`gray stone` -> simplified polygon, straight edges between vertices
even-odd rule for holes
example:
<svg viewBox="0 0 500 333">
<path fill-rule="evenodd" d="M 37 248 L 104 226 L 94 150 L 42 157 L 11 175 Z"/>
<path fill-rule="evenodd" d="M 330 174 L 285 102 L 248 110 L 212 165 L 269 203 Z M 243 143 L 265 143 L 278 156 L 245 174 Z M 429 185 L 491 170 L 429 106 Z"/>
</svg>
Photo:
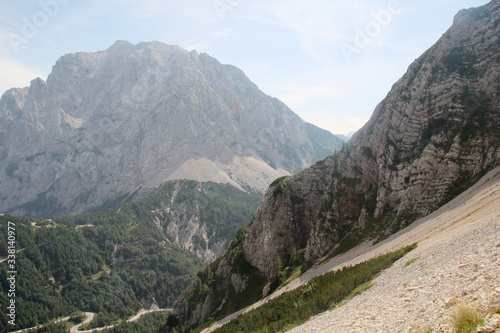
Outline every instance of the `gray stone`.
<svg viewBox="0 0 500 333">
<path fill-rule="evenodd" d="M 343 142 L 332 134 L 306 123 L 278 100 L 264 94 L 236 67 L 222 64 L 210 56 L 157 42 L 143 43 L 136 45 L 121 41 L 102 52 L 68 54 L 58 60 L 46 82 L 39 78 L 32 81 L 29 88 L 10 89 L 0 99 L 0 211 L 13 214 L 52 215 L 81 213 L 106 203 L 110 205 L 136 197 L 170 179 L 179 178 L 228 183 L 240 188 L 264 191 L 275 178 L 298 171 L 331 154 Z"/>
</svg>

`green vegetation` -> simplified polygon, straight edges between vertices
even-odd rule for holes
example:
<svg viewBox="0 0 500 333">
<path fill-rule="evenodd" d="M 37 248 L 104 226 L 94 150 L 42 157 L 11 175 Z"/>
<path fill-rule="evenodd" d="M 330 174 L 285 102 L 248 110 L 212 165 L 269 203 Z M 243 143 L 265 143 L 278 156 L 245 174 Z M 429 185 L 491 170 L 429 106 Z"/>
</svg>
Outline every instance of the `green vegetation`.
<svg viewBox="0 0 500 333">
<path fill-rule="evenodd" d="M 120 318 L 125 318 L 134 314 L 143 307 L 140 301 L 156 299 L 162 307 L 170 305 L 183 289 L 188 286 L 195 274 L 202 266 L 202 262 L 191 254 L 166 241 L 163 231 L 157 228 L 152 221 L 136 221 L 130 216 L 108 212 L 78 217 L 53 219 L 57 226 L 45 227 L 31 226 L 31 219 L 6 216 L 0 217 L 0 257 L 6 257 L 6 228 L 8 220 L 16 224 L 16 248 L 21 251 L 16 254 L 17 283 L 16 287 L 16 325 L 13 329 L 19 329 L 47 323 L 57 318 L 67 316 L 76 311 L 85 311 L 96 312 L 103 322 L 111 323 Z M 9 300 L 7 296 L 7 265 L 0 265 L 0 278 L 2 290 L 0 294 L 0 306 L 5 309 Z M 0 331 L 7 327 L 8 319 L 2 311 L 0 315 Z M 72 222 L 95 225 L 91 227 L 77 228 Z"/>
<path fill-rule="evenodd" d="M 352 299 L 356 296 L 361 294 L 375 285 L 376 284 L 371 281 L 367 281 L 369 282 L 364 283 L 357 287 L 343 300 L 344 302 L 348 301 Z"/>
<path fill-rule="evenodd" d="M 157 331 L 158 327 L 168 319 L 169 313 L 155 312 L 144 315 L 139 319 L 135 322 L 130 323 L 126 322 L 120 324 L 113 328 L 103 331 L 106 333 L 135 333 L 139 332 L 144 333 L 152 333 Z"/>
<path fill-rule="evenodd" d="M 476 75 L 476 74 L 472 66 L 473 64 L 477 63 L 477 55 L 473 52 L 469 52 L 462 46 L 456 47 L 450 50 L 448 54 L 444 56 L 442 60 L 444 65 L 447 70 L 448 75 L 456 71 L 460 76 L 465 76 Z"/>
<path fill-rule="evenodd" d="M 273 193 L 273 199 L 275 199 L 280 195 L 285 192 L 285 186 L 284 181 L 290 176 L 284 176 L 277 179 L 271 183 L 270 187 L 274 188 Z"/>
<path fill-rule="evenodd" d="M 224 299 L 226 300 L 216 314 L 216 318 L 209 318 L 207 321 L 196 328 L 185 328 L 172 315 L 160 332 L 166 332 L 167 327 L 175 329 L 177 332 L 200 331 L 212 324 L 213 322 L 250 305 L 260 300 L 262 296 L 262 291 L 267 282 L 266 278 L 254 267 L 248 262 L 240 248 L 241 244 L 234 240 L 233 242 L 226 254 L 207 266 L 203 271 L 199 272 L 192 288 L 190 288 L 187 297 L 184 301 L 184 317 L 190 317 L 198 304 L 204 303 L 210 294 L 211 301 Z M 215 277 L 214 273 L 217 269 L 222 260 L 228 260 L 234 272 L 248 279 L 248 286 L 242 291 L 238 293 L 230 286 L 222 285 Z M 246 232 L 245 228 L 238 232 L 238 236 L 234 239 L 243 241 L 242 235 Z"/>
<path fill-rule="evenodd" d="M 448 125 L 447 120 L 443 118 L 430 118 L 427 122 L 421 133 L 421 135 L 419 144 L 418 151 L 423 151 L 426 146 L 430 143 L 433 136 L 437 135 L 445 130 Z"/>
<path fill-rule="evenodd" d="M 172 201 L 172 207 L 183 207 L 182 212 L 185 218 L 190 218 L 195 216 L 207 226 L 208 235 L 212 234 L 217 238 L 222 238 L 229 239 L 233 238 L 237 231 L 248 223 L 253 217 L 262 199 L 262 194 L 259 192 L 244 192 L 228 184 L 219 184 L 211 182 L 201 183 L 195 181 L 184 180 L 180 181 L 173 181 L 165 183 L 146 198 L 137 202 L 142 206 L 143 212 L 165 206 L 165 202 Z M 173 216 L 167 216 L 167 222 L 172 221 Z"/>
<path fill-rule="evenodd" d="M 492 110 L 491 102 L 492 102 L 491 96 L 487 95 L 483 91 L 477 92 L 473 91 L 469 86 L 465 86 L 460 98 L 463 105 L 468 113 L 462 125 L 460 135 L 461 141 L 466 141 L 470 138 L 474 138 L 483 133 L 490 133 L 491 130 L 498 129 L 498 124 L 495 123 L 494 112 L 485 112 L 488 110 Z"/>
<path fill-rule="evenodd" d="M 149 304 L 154 300 L 163 308 L 171 305 L 184 289 L 189 286 L 204 263 L 192 254 L 174 244 L 164 230 L 170 224 L 180 218 L 194 218 L 205 224 L 213 238 L 232 238 L 238 229 L 252 218 L 260 199 L 260 194 L 243 192 L 227 185 L 186 181 L 177 181 L 167 183 L 142 200 L 125 204 L 119 207 L 101 212 L 69 217 L 59 217 L 47 220 L 7 216 L 0 216 L 0 258 L 7 257 L 7 221 L 13 222 L 16 226 L 16 250 L 22 250 L 16 254 L 16 268 L 18 272 L 16 295 L 16 329 L 37 326 L 78 311 L 97 312 L 93 327 L 113 324 L 131 316 L 144 306 L 141 302 Z M 7 266 L 3 263 L 0 267 L 0 307 L 5 308 L 7 304 Z M 7 327 L 7 316 L 0 312 L 0 331 Z M 207 247 L 211 245 L 199 243 L 199 247 Z M 50 329 L 58 329 L 59 324 Z"/>
<path fill-rule="evenodd" d="M 410 265 L 415 262 L 415 261 L 419 259 L 419 257 L 415 257 L 417 258 L 414 258 L 410 260 L 409 260 L 405 263 L 404 267 L 406 267 Z"/>
<path fill-rule="evenodd" d="M 468 333 L 473 331 L 475 332 L 478 325 L 483 325 L 484 323 L 483 317 L 472 307 L 464 304 L 457 306 L 451 314 L 451 323 L 453 328 L 456 333 Z"/>
<path fill-rule="evenodd" d="M 281 332 L 306 322 L 310 317 L 325 311 L 338 304 L 359 286 L 368 282 L 383 270 L 389 267 L 397 260 L 417 246 L 413 245 L 395 252 L 375 258 L 352 267 L 346 267 L 341 270 L 325 274 L 312 279 L 308 284 L 268 302 L 255 310 L 240 316 L 228 324 L 217 330 L 217 332 Z"/>
</svg>

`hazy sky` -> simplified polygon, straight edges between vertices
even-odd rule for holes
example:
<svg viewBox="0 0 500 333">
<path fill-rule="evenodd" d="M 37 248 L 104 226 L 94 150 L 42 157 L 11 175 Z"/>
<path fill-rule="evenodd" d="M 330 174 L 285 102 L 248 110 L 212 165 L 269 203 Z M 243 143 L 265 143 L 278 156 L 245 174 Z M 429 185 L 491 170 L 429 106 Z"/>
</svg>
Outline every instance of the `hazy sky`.
<svg viewBox="0 0 500 333">
<path fill-rule="evenodd" d="M 135 43 L 155 40 L 205 52 L 224 63 L 237 66 L 266 93 L 280 99 L 307 121 L 335 133 L 343 134 L 359 129 L 368 119 L 376 106 L 385 96 L 391 87 L 406 71 L 411 62 L 438 40 L 451 25 L 455 14 L 461 9 L 487 4 L 488 0 L 343 0 L 130 0 L 2 0 L 0 4 L 0 94 L 12 87 L 25 87 L 37 76 L 46 79 L 57 59 L 68 52 L 93 52 L 106 49 L 117 40 L 126 40 Z"/>
</svg>

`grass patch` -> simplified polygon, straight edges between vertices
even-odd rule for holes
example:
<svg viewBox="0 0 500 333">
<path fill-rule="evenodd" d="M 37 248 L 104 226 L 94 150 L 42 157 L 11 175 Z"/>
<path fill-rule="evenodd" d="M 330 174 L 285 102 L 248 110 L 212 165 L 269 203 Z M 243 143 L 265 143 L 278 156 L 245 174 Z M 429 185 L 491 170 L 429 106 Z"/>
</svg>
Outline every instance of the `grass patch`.
<svg viewBox="0 0 500 333">
<path fill-rule="evenodd" d="M 324 274 L 313 279 L 306 285 L 289 292 L 263 305 L 255 310 L 240 316 L 215 332 L 278 332 L 295 327 L 307 321 L 313 316 L 328 310 L 342 301 L 349 296 L 358 288 L 358 293 L 370 287 L 368 282 L 416 247 L 415 244 L 394 252 L 380 256 L 352 267 L 346 267 L 341 270 Z"/>
<path fill-rule="evenodd" d="M 375 285 L 376 284 L 371 281 L 369 281 L 357 287 L 352 291 L 350 295 L 346 297 L 343 301 L 346 302 L 352 299 L 356 296 L 361 294 Z"/>
<path fill-rule="evenodd" d="M 419 257 L 416 257 L 416 258 L 409 260 L 405 263 L 404 267 L 406 267 L 410 265 L 415 262 L 415 261 L 419 259 Z"/>
<path fill-rule="evenodd" d="M 477 310 L 468 305 L 462 304 L 457 306 L 451 314 L 451 323 L 455 333 L 468 333 L 472 331 L 476 331 L 477 325 L 483 325 L 484 323 L 483 317 L 477 312 Z"/>
</svg>

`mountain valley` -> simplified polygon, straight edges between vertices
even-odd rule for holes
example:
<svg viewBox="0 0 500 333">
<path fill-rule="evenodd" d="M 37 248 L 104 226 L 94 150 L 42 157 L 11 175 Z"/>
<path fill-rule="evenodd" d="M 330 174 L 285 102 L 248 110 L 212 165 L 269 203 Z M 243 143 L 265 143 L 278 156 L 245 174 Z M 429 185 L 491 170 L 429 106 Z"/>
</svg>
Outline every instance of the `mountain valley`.
<svg viewBox="0 0 500 333">
<path fill-rule="evenodd" d="M 302 266 L 301 273 L 318 260 L 339 255 L 367 241 L 378 242 L 434 211 L 471 186 L 500 163 L 500 102 L 499 98 L 500 90 L 500 2 L 492 1 L 486 6 L 461 11 L 456 15 L 453 25 L 437 42 L 409 67 L 408 71 L 392 88 L 385 99 L 377 106 L 371 119 L 338 153 L 291 177 L 282 177 L 273 182 L 265 195 L 254 220 L 238 234 L 226 254 L 209 267 L 215 278 L 199 275 L 197 284 L 183 293 L 174 306 L 174 315 L 169 320 L 170 327 L 183 327 L 187 330 L 223 317 L 256 301 L 269 294 L 294 271 Z"/>
<path fill-rule="evenodd" d="M 34 332 L 66 332 L 92 314 L 84 328 L 116 332 L 380 332 L 455 332 L 452 318 L 458 309 L 468 307 L 479 313 L 482 321 L 470 328 L 478 332 L 500 332 L 500 65 L 500 0 L 493 0 L 486 5 L 459 11 L 452 25 L 435 44 L 415 60 L 378 105 L 367 124 L 349 138 L 334 135 L 302 120 L 280 101 L 265 94 L 237 67 L 222 64 L 208 55 L 156 42 L 133 44 L 120 40 L 103 52 L 67 54 L 58 60 L 46 81 L 36 78 L 29 87 L 9 89 L 0 99 L 0 282 L 0 308 L 9 307 L 9 255 L 14 255 L 17 270 L 15 331 L 45 324 Z M 135 323 L 125 322 L 135 314 L 157 309 L 172 309 L 171 315 L 152 313 Z M 8 315 L 1 311 L 0 331 L 10 331 Z M 296 314 L 313 308 L 322 309 L 304 319 Z"/>
</svg>

